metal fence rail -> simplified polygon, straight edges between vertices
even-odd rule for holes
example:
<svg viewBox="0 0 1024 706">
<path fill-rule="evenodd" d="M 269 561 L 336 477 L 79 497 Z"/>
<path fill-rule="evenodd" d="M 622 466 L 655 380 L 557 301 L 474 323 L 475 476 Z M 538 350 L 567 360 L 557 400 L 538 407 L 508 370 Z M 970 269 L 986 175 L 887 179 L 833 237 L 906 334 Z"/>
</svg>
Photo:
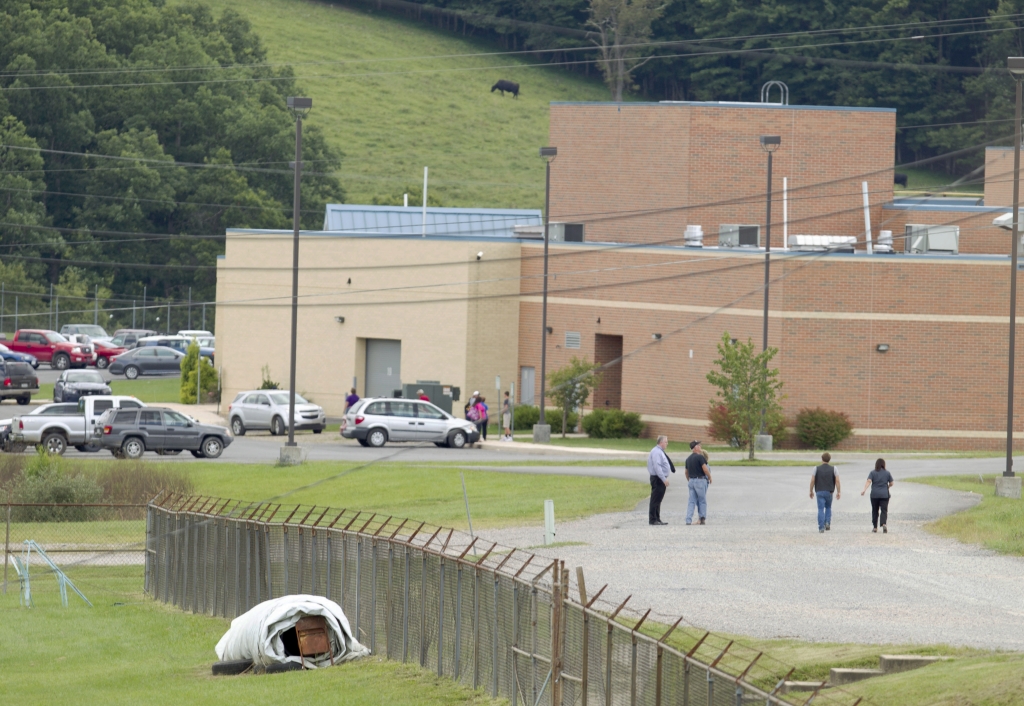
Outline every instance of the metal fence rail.
<svg viewBox="0 0 1024 706">
<path fill-rule="evenodd" d="M 292 506 L 170 495 L 151 502 L 146 519 L 145 590 L 156 599 L 193 612 L 234 618 L 266 599 L 304 593 L 328 597 L 342 606 L 359 640 L 374 652 L 396 661 L 411 662 L 516 705 L 628 705 L 743 706 L 749 704 L 840 704 L 854 706 L 861 700 L 835 690 L 785 695 L 780 692 L 787 671 L 761 654 L 709 633 L 687 633 L 687 628 L 648 620 L 651 610 L 638 614 L 602 599 L 603 589 L 592 597 L 572 582 L 563 562 L 488 542 L 453 530 L 376 514 L 311 506 Z"/>
</svg>

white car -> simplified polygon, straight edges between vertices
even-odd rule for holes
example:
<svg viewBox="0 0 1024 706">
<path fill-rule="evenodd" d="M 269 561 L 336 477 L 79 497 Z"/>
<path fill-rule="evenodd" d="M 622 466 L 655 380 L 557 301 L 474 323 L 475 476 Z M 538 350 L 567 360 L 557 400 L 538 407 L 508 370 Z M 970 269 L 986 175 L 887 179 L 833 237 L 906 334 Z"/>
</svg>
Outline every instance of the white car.
<svg viewBox="0 0 1024 706">
<path fill-rule="evenodd" d="M 177 336 L 180 336 L 197 339 L 204 338 L 211 338 L 215 335 L 212 332 L 204 330 L 182 330 L 177 332 Z"/>
<path fill-rule="evenodd" d="M 362 446 L 382 447 L 389 441 L 428 441 L 442 447 L 462 448 L 477 441 L 480 433 L 472 422 L 452 416 L 429 402 L 416 400 L 395 398 L 370 398 L 361 400 L 350 408 L 342 423 L 341 432 L 343 437 L 357 439 Z"/>
<path fill-rule="evenodd" d="M 287 434 L 288 428 L 289 392 L 281 390 L 252 390 L 238 393 L 228 408 L 229 425 L 234 436 L 243 436 L 247 430 L 269 429 L 272 435 Z M 326 427 L 326 418 L 323 408 L 306 400 L 300 395 L 296 393 L 294 426 L 295 430 L 310 430 L 319 435 Z"/>
</svg>

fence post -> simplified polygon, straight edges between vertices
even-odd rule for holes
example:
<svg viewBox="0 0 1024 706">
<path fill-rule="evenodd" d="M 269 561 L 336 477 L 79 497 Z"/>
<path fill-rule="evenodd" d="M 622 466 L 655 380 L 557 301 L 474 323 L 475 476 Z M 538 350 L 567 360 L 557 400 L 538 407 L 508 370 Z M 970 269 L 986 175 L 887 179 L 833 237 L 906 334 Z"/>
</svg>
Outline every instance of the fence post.
<svg viewBox="0 0 1024 706">
<path fill-rule="evenodd" d="M 474 643 L 473 690 L 479 689 L 479 676 L 480 664 L 479 660 L 480 644 L 480 607 L 479 584 L 479 571 L 478 567 L 474 566 L 474 586 L 473 590 L 474 610 L 474 616 L 473 620 L 474 630 L 473 645 Z"/>
<path fill-rule="evenodd" d="M 438 603 L 438 642 L 437 665 L 437 672 L 438 676 L 443 676 L 443 651 L 444 629 L 444 583 L 445 563 L 443 557 L 439 557 L 439 580 Z"/>
<path fill-rule="evenodd" d="M 333 600 L 332 591 L 332 562 L 333 544 L 332 540 L 334 532 L 328 529 L 326 538 L 327 548 L 326 552 L 327 556 L 326 561 L 326 580 L 325 585 L 327 598 Z"/>
<path fill-rule="evenodd" d="M 252 531 L 255 542 L 255 548 L 253 552 L 253 559 L 255 563 L 255 570 L 254 574 L 256 578 L 255 582 L 256 594 L 256 604 L 262 603 L 262 568 L 260 558 L 261 553 L 260 549 L 261 541 L 260 543 L 261 532 L 258 524 L 253 523 L 252 527 Z"/>
<path fill-rule="evenodd" d="M 283 595 L 288 595 L 289 591 L 289 571 L 288 567 L 289 561 L 289 535 L 287 525 L 282 525 L 283 537 L 283 567 L 284 589 Z"/>
<path fill-rule="evenodd" d="M 3 593 L 7 595 L 8 575 L 8 568 L 10 549 L 10 529 L 11 507 L 9 502 L 6 508 L 6 524 L 5 541 L 4 564 L 4 570 Z"/>
<path fill-rule="evenodd" d="M 357 641 L 361 642 L 359 625 L 360 621 L 361 597 L 361 559 L 362 537 L 357 534 L 356 541 L 356 573 L 354 625 L 354 631 Z"/>
<path fill-rule="evenodd" d="M 245 521 L 245 612 L 252 606 L 251 595 L 251 527 L 248 521 Z"/>
<path fill-rule="evenodd" d="M 535 704 L 538 704 L 536 667 L 537 663 L 536 657 L 538 648 L 537 641 L 537 627 L 538 615 L 537 596 L 538 592 L 535 582 L 531 590 L 531 690 L 531 701 Z"/>
<path fill-rule="evenodd" d="M 461 616 L 463 568 L 460 562 L 457 566 L 456 589 L 455 641 L 454 650 L 454 678 L 457 682 L 460 677 L 461 643 Z"/>
<path fill-rule="evenodd" d="M 551 632 L 551 677 L 552 681 L 551 698 L 552 706 L 560 706 L 562 702 L 562 692 L 563 682 L 561 677 L 562 657 L 562 646 L 561 641 L 563 613 L 563 591 L 566 581 L 567 575 L 560 562 L 556 562 L 553 575 L 552 599 Z"/>
<path fill-rule="evenodd" d="M 391 631 L 393 627 L 393 574 L 394 552 L 394 544 L 388 539 L 388 567 L 385 609 L 386 613 L 385 625 L 386 657 L 392 659 L 391 640 Z"/>
<path fill-rule="evenodd" d="M 690 678 L 691 664 L 688 658 L 684 662 L 683 698 L 683 706 L 689 706 L 689 694 Z"/>
<path fill-rule="evenodd" d="M 707 706 L 714 706 L 714 680 L 710 668 L 707 671 Z"/>
<path fill-rule="evenodd" d="M 581 706 L 588 706 L 589 666 L 589 616 L 585 603 L 582 608 L 582 618 L 583 622 L 582 631 L 582 655 L 581 678 Z"/>
<path fill-rule="evenodd" d="M 513 578 L 512 620 L 512 636 L 513 648 L 511 656 L 512 666 L 512 706 L 517 706 L 517 702 L 519 690 L 519 681 L 517 665 L 517 659 L 518 655 L 516 651 L 519 647 L 518 639 L 520 622 L 519 619 L 519 585 L 515 578 Z"/>
<path fill-rule="evenodd" d="M 269 525 L 264 527 L 265 540 L 264 544 L 266 553 L 265 557 L 267 580 L 267 586 L 268 600 L 273 599 L 272 576 L 271 549 L 270 548 Z"/>
<path fill-rule="evenodd" d="M 198 575 L 199 557 L 199 536 L 200 526 L 193 521 L 191 531 L 192 535 L 191 542 L 193 559 L 192 562 L 192 589 L 191 606 L 193 614 L 198 612 L 198 593 L 199 579 Z"/>
<path fill-rule="evenodd" d="M 376 612 L 377 584 L 377 567 L 376 538 L 371 541 L 371 600 L 370 623 L 370 648 L 372 653 L 376 653 L 376 626 L 375 628 Z"/>
<path fill-rule="evenodd" d="M 234 549 L 235 563 L 234 604 L 234 617 L 240 616 L 243 611 L 240 610 L 239 601 L 241 589 L 241 559 L 240 555 L 241 549 L 241 526 L 238 520 L 233 520 L 235 531 L 235 545 Z"/>
<path fill-rule="evenodd" d="M 409 616 L 409 601 L 410 579 L 410 564 L 409 547 L 407 546 L 403 549 L 404 567 L 403 611 L 403 634 L 402 661 L 407 663 L 408 659 Z"/>
<path fill-rule="evenodd" d="M 607 623 L 606 667 L 606 675 L 605 700 L 606 706 L 612 706 L 612 660 L 613 638 L 613 620 L 608 618 Z"/>
<path fill-rule="evenodd" d="M 427 556 L 425 551 L 421 550 L 422 563 L 421 576 L 421 593 L 420 616 L 419 642 L 420 644 L 420 666 L 425 668 L 426 654 L 425 629 L 426 625 L 426 576 Z"/>
<path fill-rule="evenodd" d="M 492 630 L 492 697 L 497 699 L 498 693 L 499 672 L 498 649 L 499 617 L 499 588 L 500 584 L 498 574 L 495 570 L 494 577 L 494 622 Z"/>
</svg>

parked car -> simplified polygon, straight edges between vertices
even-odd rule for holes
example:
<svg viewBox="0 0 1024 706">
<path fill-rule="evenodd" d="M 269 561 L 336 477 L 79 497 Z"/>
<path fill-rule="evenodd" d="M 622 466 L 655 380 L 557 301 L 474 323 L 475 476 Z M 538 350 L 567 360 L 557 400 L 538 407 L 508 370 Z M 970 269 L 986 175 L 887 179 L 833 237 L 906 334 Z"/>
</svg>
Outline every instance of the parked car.
<svg viewBox="0 0 1024 706">
<path fill-rule="evenodd" d="M 112 362 L 108 369 L 112 375 L 123 375 L 129 379 L 137 379 L 140 375 L 180 373 L 180 363 L 185 354 L 170 348 L 159 346 L 146 346 L 131 349 L 120 355 Z"/>
<path fill-rule="evenodd" d="M 33 395 L 39 393 L 39 381 L 33 368 L 27 363 L 10 361 L 4 361 L 0 366 L 0 401 L 12 398 L 16 399 L 19 405 L 27 405 Z"/>
<path fill-rule="evenodd" d="M 41 362 L 50 364 L 51 368 L 63 370 L 72 367 L 85 367 L 92 359 L 92 345 L 73 344 L 58 332 L 47 330 L 23 329 L 16 332 L 13 340 L 5 345 L 12 351 L 32 355 Z"/>
<path fill-rule="evenodd" d="M 103 414 L 112 409 L 137 409 L 145 406 L 142 402 L 132 396 L 88 396 L 80 399 L 76 407 L 77 411 L 75 415 L 60 413 L 29 414 L 13 418 L 11 424 L 11 436 L 12 444 L 19 444 L 23 448 L 29 445 L 41 447 L 51 454 L 62 455 L 70 445 L 81 451 L 99 450 L 99 444 L 93 440 L 94 430 Z"/>
<path fill-rule="evenodd" d="M 177 336 L 183 336 L 196 339 L 203 338 L 212 338 L 214 334 L 212 332 L 204 330 L 181 330 L 177 332 Z"/>
<path fill-rule="evenodd" d="M 239 393 L 228 408 L 228 416 L 231 429 L 235 436 L 243 436 L 248 430 L 269 429 L 272 435 L 284 435 L 288 429 L 289 392 L 278 390 L 257 390 Z M 310 429 L 316 434 L 320 434 L 326 427 L 326 420 L 323 408 L 306 400 L 301 395 L 295 394 L 295 406 L 294 429 L 299 430 Z"/>
<path fill-rule="evenodd" d="M 159 335 L 159 332 L 147 329 L 118 329 L 110 340 L 113 345 L 129 349 L 133 348 L 139 339 L 148 336 Z"/>
<path fill-rule="evenodd" d="M 194 341 L 200 344 L 200 356 L 208 358 L 212 364 L 214 360 L 214 354 L 212 343 L 209 347 L 205 347 L 198 339 L 180 335 L 178 336 L 157 336 L 142 338 L 137 342 L 136 347 L 151 346 L 163 346 L 175 349 L 183 353 L 187 353 L 188 348 Z"/>
<path fill-rule="evenodd" d="M 60 333 L 66 337 L 73 335 L 88 335 L 93 341 L 100 340 L 110 340 L 111 337 L 102 326 L 87 324 L 66 324 L 61 327 Z"/>
<path fill-rule="evenodd" d="M 85 334 L 69 334 L 64 336 L 69 342 L 89 349 L 92 351 L 90 358 L 87 364 L 90 365 L 95 365 L 97 358 L 95 344 L 91 338 Z"/>
<path fill-rule="evenodd" d="M 6 345 L 0 344 L 0 358 L 6 361 L 22 362 L 30 364 L 35 369 L 37 369 L 39 364 L 38 359 L 29 354 L 15 352 L 9 349 Z"/>
<path fill-rule="evenodd" d="M 111 410 L 105 414 L 97 425 L 94 434 L 94 441 L 120 458 L 139 459 L 147 451 L 174 453 L 187 449 L 197 458 L 217 458 L 233 440 L 228 429 L 224 427 L 201 424 L 174 410 L 156 407 L 147 407 L 139 410 Z"/>
<path fill-rule="evenodd" d="M 65 370 L 54 384 L 54 391 L 53 396 L 54 402 L 67 402 L 76 401 L 82 397 L 92 395 L 112 395 L 112 389 L 98 372 L 93 371 Z"/>
<path fill-rule="evenodd" d="M 342 422 L 341 433 L 343 437 L 357 439 L 362 446 L 382 447 L 389 441 L 429 441 L 441 446 L 460 448 L 477 441 L 480 434 L 472 422 L 452 416 L 429 402 L 395 398 L 371 398 L 361 400 L 350 408 Z"/>
<path fill-rule="evenodd" d="M 80 414 L 77 403 L 48 403 L 39 406 L 34 410 L 23 416 L 54 415 L 75 416 Z M 20 453 L 24 451 L 26 447 L 25 443 L 14 444 L 11 439 L 12 419 L 2 419 L 0 423 L 0 450 L 7 452 Z"/>
<path fill-rule="evenodd" d="M 116 357 L 124 353 L 127 350 L 108 341 L 95 341 L 94 346 L 96 357 L 95 362 L 95 366 L 100 369 L 106 369 Z"/>
</svg>

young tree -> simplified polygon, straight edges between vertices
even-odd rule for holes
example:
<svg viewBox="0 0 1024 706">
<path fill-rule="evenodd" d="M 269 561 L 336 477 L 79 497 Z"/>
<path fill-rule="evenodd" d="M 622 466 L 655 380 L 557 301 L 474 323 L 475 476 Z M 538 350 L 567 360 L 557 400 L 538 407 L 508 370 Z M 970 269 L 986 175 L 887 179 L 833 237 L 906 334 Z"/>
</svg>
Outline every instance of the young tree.
<svg viewBox="0 0 1024 706">
<path fill-rule="evenodd" d="M 733 343 L 730 336 L 726 331 L 718 345 L 720 358 L 713 363 L 720 369 L 710 371 L 706 376 L 709 383 L 718 389 L 717 399 L 710 401 L 709 419 L 719 406 L 724 406 L 728 413 L 727 418 L 731 423 L 733 435 L 738 441 L 741 447 L 745 445 L 749 448 L 749 459 L 754 459 L 754 442 L 765 421 L 770 422 L 781 417 L 780 391 L 783 385 L 777 368 L 770 368 L 769 364 L 779 350 L 771 347 L 757 355 L 751 340 Z"/>
<path fill-rule="evenodd" d="M 585 404 L 594 388 L 600 383 L 601 374 L 597 371 L 600 365 L 573 356 L 568 365 L 547 375 L 550 387 L 546 396 L 553 401 L 562 414 L 562 436 L 565 437 L 569 411 L 576 409 Z"/>
<path fill-rule="evenodd" d="M 649 39 L 652 34 L 652 23 L 660 17 L 665 7 L 663 0 L 590 0 L 590 18 L 587 25 L 596 29 L 600 40 L 593 42 L 601 49 L 602 59 L 600 66 L 614 101 L 621 102 L 624 90 L 631 81 L 631 73 L 650 60 L 652 56 L 643 57 L 644 48 L 635 46 Z"/>
</svg>

